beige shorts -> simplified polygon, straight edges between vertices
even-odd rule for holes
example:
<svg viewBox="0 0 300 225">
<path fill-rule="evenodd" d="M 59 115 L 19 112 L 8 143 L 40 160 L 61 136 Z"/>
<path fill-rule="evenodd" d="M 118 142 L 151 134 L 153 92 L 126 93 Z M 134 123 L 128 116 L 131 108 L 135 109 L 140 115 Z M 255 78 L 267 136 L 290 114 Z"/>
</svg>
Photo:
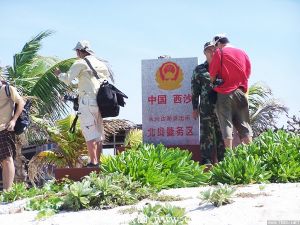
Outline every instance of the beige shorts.
<svg viewBox="0 0 300 225">
<path fill-rule="evenodd" d="M 228 94 L 222 94 L 218 93 L 218 97 L 216 105 L 216 111 L 220 125 L 221 130 L 223 139 L 233 139 L 233 127 L 235 127 L 238 132 L 240 137 L 243 138 L 248 137 L 252 137 L 253 135 L 250 123 L 248 104 L 248 100 L 245 94 L 239 89 L 238 89 Z"/>
<path fill-rule="evenodd" d="M 82 97 L 81 99 L 80 97 L 79 108 L 79 120 L 81 129 L 84 137 L 86 141 L 96 140 L 97 141 L 101 141 L 104 139 L 104 135 L 103 120 L 99 111 L 96 100 L 92 99 L 90 99 L 87 97 Z"/>
</svg>

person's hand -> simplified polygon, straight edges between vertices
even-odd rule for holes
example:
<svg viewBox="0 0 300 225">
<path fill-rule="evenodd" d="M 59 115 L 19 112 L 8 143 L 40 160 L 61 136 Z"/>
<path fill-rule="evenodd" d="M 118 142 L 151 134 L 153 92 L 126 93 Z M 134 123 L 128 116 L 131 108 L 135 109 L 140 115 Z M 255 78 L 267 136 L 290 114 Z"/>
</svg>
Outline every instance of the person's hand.
<svg viewBox="0 0 300 225">
<path fill-rule="evenodd" d="M 9 131 L 14 131 L 14 129 L 16 122 L 15 120 L 11 120 L 6 126 L 6 129 Z"/>
<path fill-rule="evenodd" d="M 198 118 L 199 114 L 197 109 L 195 110 L 193 110 L 192 115 L 192 117 L 196 120 Z"/>
<path fill-rule="evenodd" d="M 56 67 L 54 70 L 54 73 L 57 77 L 61 72 L 61 70 L 60 69 Z"/>
</svg>

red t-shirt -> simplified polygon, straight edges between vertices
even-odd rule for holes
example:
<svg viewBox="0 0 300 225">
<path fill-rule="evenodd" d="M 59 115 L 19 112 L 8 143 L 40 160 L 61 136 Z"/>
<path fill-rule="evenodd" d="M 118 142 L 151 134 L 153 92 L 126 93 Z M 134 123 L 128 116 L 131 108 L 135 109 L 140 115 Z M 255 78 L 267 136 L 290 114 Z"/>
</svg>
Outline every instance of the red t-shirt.
<svg viewBox="0 0 300 225">
<path fill-rule="evenodd" d="M 218 77 L 223 79 L 223 82 L 224 83 L 213 89 L 216 91 L 223 94 L 227 94 L 237 89 L 237 88 L 241 88 L 246 93 L 248 89 L 248 81 L 251 71 L 251 66 L 249 58 L 246 53 L 242 50 L 232 47 L 225 47 L 221 49 L 223 53 L 222 60 L 222 71 L 221 68 L 221 50 L 217 49 L 214 54 L 211 62 L 209 66 L 209 72 L 211 77 L 215 77 L 218 73 Z"/>
</svg>

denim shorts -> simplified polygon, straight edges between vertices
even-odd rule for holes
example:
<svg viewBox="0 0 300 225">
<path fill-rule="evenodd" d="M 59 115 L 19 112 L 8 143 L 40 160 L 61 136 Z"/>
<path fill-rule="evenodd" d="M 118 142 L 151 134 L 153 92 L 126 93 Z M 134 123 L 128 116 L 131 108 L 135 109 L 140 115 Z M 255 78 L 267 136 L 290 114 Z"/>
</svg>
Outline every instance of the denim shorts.
<svg viewBox="0 0 300 225">
<path fill-rule="evenodd" d="M 220 125 L 221 130 L 223 139 L 233 139 L 233 127 L 235 127 L 239 134 L 240 138 L 251 137 L 253 136 L 252 130 L 250 124 L 248 99 L 243 91 L 238 89 L 228 94 L 222 94 L 218 93 L 218 97 L 216 105 L 216 111 Z"/>
<path fill-rule="evenodd" d="M 81 97 L 79 101 L 79 120 L 81 129 L 84 137 L 86 141 L 96 140 L 97 141 L 102 141 L 104 138 L 104 133 L 103 120 L 99 111 L 96 100 L 95 99 L 91 99 L 87 97 Z"/>
</svg>

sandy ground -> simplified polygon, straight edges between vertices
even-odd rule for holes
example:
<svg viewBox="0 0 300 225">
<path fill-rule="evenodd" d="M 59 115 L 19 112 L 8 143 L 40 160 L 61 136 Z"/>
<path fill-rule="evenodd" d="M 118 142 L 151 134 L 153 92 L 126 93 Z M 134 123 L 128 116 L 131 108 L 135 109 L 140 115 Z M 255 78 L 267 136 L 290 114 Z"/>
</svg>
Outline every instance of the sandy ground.
<svg viewBox="0 0 300 225">
<path fill-rule="evenodd" d="M 166 203 L 185 208 L 187 215 L 191 219 L 189 224 L 194 225 L 267 225 L 267 220 L 298 220 L 298 223 L 289 223 L 292 224 L 300 224 L 300 183 L 291 183 L 289 184 L 276 184 L 256 185 L 238 186 L 233 199 L 234 203 L 219 207 L 214 207 L 211 203 L 199 205 L 201 200 L 198 197 L 201 191 L 204 191 L 211 187 L 186 188 L 165 190 L 161 192 L 170 195 L 179 195 L 186 199 L 181 201 L 168 202 Z M 131 208 L 134 206 L 123 206 L 108 210 L 94 210 L 74 212 L 62 212 L 47 219 L 39 221 L 35 220 L 36 212 L 32 212 L 24 211 L 20 213 L 9 214 L 9 211 L 15 211 L 16 202 L 13 204 L 0 205 L 0 225 L 15 225 L 19 224 L 25 225 L 29 224 L 44 225 L 68 225 L 73 224 L 100 225 L 113 225 L 126 224 L 137 216 L 137 212 L 122 214 L 120 210 Z M 147 203 L 155 204 L 156 202 L 145 199 L 133 207 L 141 209 Z M 18 204 L 22 204 L 21 200 Z"/>
</svg>

